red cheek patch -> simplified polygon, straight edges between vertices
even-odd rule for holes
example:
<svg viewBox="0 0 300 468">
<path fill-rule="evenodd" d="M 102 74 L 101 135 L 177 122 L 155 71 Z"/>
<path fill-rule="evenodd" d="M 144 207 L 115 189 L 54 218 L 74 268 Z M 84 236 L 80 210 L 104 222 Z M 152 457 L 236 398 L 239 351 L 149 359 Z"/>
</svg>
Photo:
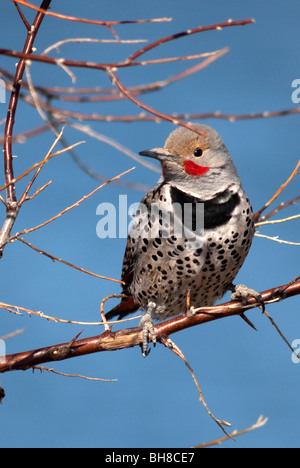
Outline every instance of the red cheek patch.
<svg viewBox="0 0 300 468">
<path fill-rule="evenodd" d="M 200 176 L 204 174 L 209 171 L 209 167 L 200 166 L 196 164 L 192 161 L 190 160 L 188 160 L 184 162 L 184 169 L 187 174 L 195 176 Z"/>
</svg>

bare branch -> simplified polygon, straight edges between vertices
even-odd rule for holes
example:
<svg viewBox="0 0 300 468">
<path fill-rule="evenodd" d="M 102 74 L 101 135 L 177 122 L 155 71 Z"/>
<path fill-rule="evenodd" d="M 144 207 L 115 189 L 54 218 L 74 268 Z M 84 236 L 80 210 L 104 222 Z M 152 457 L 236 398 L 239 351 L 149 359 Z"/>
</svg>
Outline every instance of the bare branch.
<svg viewBox="0 0 300 468">
<path fill-rule="evenodd" d="M 103 142 L 111 146 L 128 156 L 135 161 L 153 171 L 158 173 L 162 173 L 157 167 L 138 156 L 132 151 L 119 143 L 115 140 L 92 129 L 88 126 L 84 126 L 79 124 L 71 124 L 70 126 L 75 129 L 88 135 L 91 137 Z"/>
<path fill-rule="evenodd" d="M 143 64 L 147 64 L 147 62 L 136 62 L 136 59 L 145 53 L 157 47 L 166 42 L 190 35 L 213 30 L 219 30 L 228 27 L 245 25 L 253 23 L 254 19 L 247 20 L 236 21 L 228 20 L 227 22 L 196 28 L 179 33 L 174 34 L 170 36 L 164 37 L 140 49 L 123 61 L 115 63 L 96 63 L 87 61 L 71 60 L 62 58 L 58 59 L 54 59 L 44 55 L 31 55 L 25 52 L 26 51 L 21 52 L 0 48 L 0 54 L 13 57 L 17 57 L 23 59 L 28 59 L 57 66 L 57 65 L 69 67 L 77 67 L 89 69 L 96 69 L 106 71 L 126 67 L 139 66 Z M 104 25 L 113 24 L 120 24 L 123 22 L 100 22 Z M 148 22 L 152 20 L 142 20 L 143 22 L 147 21 Z M 133 22 L 136 23 L 140 21 L 138 20 Z M 155 63 L 160 63 L 159 61 Z"/>
<path fill-rule="evenodd" d="M 295 357 L 300 361 L 300 358 L 290 344 L 277 325 L 274 320 L 267 311 L 264 311 L 264 313 L 267 317 L 271 323 L 275 328 L 278 333 L 282 339 L 287 345 L 290 350 Z"/>
<path fill-rule="evenodd" d="M 16 239 L 21 236 L 21 235 L 30 233 L 39 229 L 49 224 L 60 217 L 74 208 L 78 206 L 89 198 L 101 189 L 116 179 L 117 179 L 130 172 L 135 169 L 134 167 L 112 178 L 108 181 L 102 184 L 95 189 L 87 195 L 84 196 L 79 200 L 70 206 L 66 208 L 53 217 L 42 223 L 32 228 L 26 229 L 17 233 L 9 238 L 8 242 L 14 241 Z"/>
<path fill-rule="evenodd" d="M 230 438 L 232 438 L 231 439 L 244 434 L 246 433 L 262 427 L 268 422 L 268 418 L 263 418 L 263 416 L 260 416 L 255 424 L 245 429 L 239 431 L 235 430 L 227 436 L 218 439 L 210 442 L 201 444 L 193 447 L 194 448 L 205 448 L 217 445 L 219 445 Z"/>
<path fill-rule="evenodd" d="M 276 214 L 276 213 L 290 205 L 295 205 L 298 200 L 300 199 L 300 195 L 287 202 L 282 202 L 278 207 L 274 208 L 271 212 L 266 215 L 261 217 L 261 221 L 264 221 L 270 218 Z"/>
<path fill-rule="evenodd" d="M 278 238 L 278 236 L 269 236 L 261 234 L 258 232 L 256 232 L 255 235 L 257 237 L 259 237 L 274 241 L 274 242 L 278 242 L 278 243 L 291 245 L 300 246 L 300 243 L 289 241 L 283 240 Z"/>
<path fill-rule="evenodd" d="M 272 203 L 273 203 L 280 194 L 292 180 L 297 174 L 299 174 L 298 170 L 300 166 L 300 160 L 299 160 L 295 168 L 290 176 L 285 183 L 280 186 L 280 187 L 268 202 L 254 215 L 256 223 L 258 221 L 263 211 Z"/>
<path fill-rule="evenodd" d="M 21 4 L 41 13 L 43 13 L 43 15 L 47 15 L 52 16 L 58 19 L 68 20 L 69 21 L 97 25 L 109 27 L 113 25 L 132 24 L 152 23 L 161 22 L 167 22 L 172 21 L 172 18 L 160 18 L 148 19 L 136 20 L 114 21 L 104 21 L 92 20 L 65 15 L 57 13 L 50 11 L 46 11 L 46 9 L 43 5 L 39 8 L 25 0 L 10 0 L 20 4 Z"/>
<path fill-rule="evenodd" d="M 106 39 L 81 38 L 69 38 L 71 39 L 66 39 L 58 41 L 45 49 L 42 55 L 46 55 L 51 51 L 54 49 L 58 50 L 61 46 L 72 43 L 109 43 L 128 44 L 132 44 L 144 42 L 147 42 L 147 40 L 141 39 L 128 40 Z"/>
<path fill-rule="evenodd" d="M 43 363 L 72 358 L 98 352 L 118 350 L 135 346 L 141 346 L 143 339 L 143 331 L 141 327 L 137 327 L 115 331 L 117 332 L 108 331 L 96 336 L 78 340 L 71 346 L 65 343 L 6 356 L 6 361 L 0 364 L 0 373 L 16 370 L 24 370 Z M 249 297 L 248 301 L 248 305 L 244 306 L 242 301 L 232 301 L 213 307 L 209 307 L 197 309 L 198 313 L 191 317 L 184 315 L 179 316 L 155 326 L 155 331 L 158 341 L 165 337 L 184 329 L 222 318 L 241 314 L 246 310 L 254 308 L 258 306 L 255 299 Z M 300 293 L 300 280 L 296 279 L 285 285 L 277 287 L 261 292 L 262 298 L 266 304 L 274 303 L 296 295 Z"/>
<path fill-rule="evenodd" d="M 23 76 L 25 69 L 25 60 L 21 59 L 18 64 L 13 82 L 12 90 L 8 110 L 4 135 L 4 143 L 3 147 L 4 161 L 4 171 L 7 188 L 6 217 L 0 235 L 0 258 L 2 257 L 3 247 L 6 244 L 19 211 L 20 207 L 17 202 L 15 185 L 12 181 L 14 180 L 13 159 L 12 150 L 12 138 L 16 113 Z M 33 45 L 35 39 L 44 17 L 44 13 L 38 12 L 32 25 L 28 33 L 23 50 L 23 53 L 27 56 L 31 56 Z M 43 0 L 41 6 L 45 12 L 51 3 L 51 0 Z"/>
<path fill-rule="evenodd" d="M 123 281 L 112 278 L 94 273 L 83 268 L 75 265 L 62 259 L 48 253 L 36 247 L 21 237 L 17 237 L 17 239 L 37 252 L 49 258 L 53 261 L 57 261 L 66 265 L 70 267 L 78 270 L 84 273 L 100 279 L 103 279 L 122 284 L 124 284 L 124 282 Z"/>
<path fill-rule="evenodd" d="M 41 372 L 46 371 L 50 373 L 54 373 L 54 374 L 63 376 L 68 377 L 76 378 L 80 378 L 91 381 L 98 381 L 111 382 L 115 382 L 119 380 L 117 379 L 112 379 L 96 378 L 88 377 L 83 375 L 73 374 L 69 374 L 61 372 L 59 372 L 53 369 L 45 367 L 46 366 L 37 366 L 33 367 L 33 370 L 40 370 Z"/>
<path fill-rule="evenodd" d="M 17 329 L 19 330 L 15 330 L 15 331 L 3 336 L 0 336 L 0 340 L 4 340 L 4 341 L 14 337 L 25 332 L 25 329 Z"/>
<path fill-rule="evenodd" d="M 223 420 L 217 419 L 208 407 L 206 402 L 203 396 L 203 393 L 196 377 L 193 370 L 185 357 L 182 352 L 174 342 L 170 338 L 166 337 L 161 337 L 161 343 L 165 345 L 169 349 L 176 355 L 182 359 L 187 367 L 192 377 L 197 389 L 199 395 L 199 399 L 203 406 L 205 410 L 212 419 L 220 428 L 225 434 L 228 439 L 230 436 L 226 431 L 223 426 L 230 427 L 232 425 L 228 422 Z"/>
<path fill-rule="evenodd" d="M 29 31 L 30 31 L 31 26 L 30 25 L 26 19 L 21 9 L 16 1 L 14 1 L 14 4 L 24 24 L 28 32 Z"/>
<path fill-rule="evenodd" d="M 23 75 L 25 70 L 25 60 L 21 59 L 18 64 L 13 84 L 13 91 L 12 91 L 8 109 L 8 114 L 5 128 L 4 145 L 4 155 L 5 177 L 6 183 L 8 184 L 13 180 L 12 147 L 11 143 L 15 119 L 16 112 Z M 40 12 L 36 16 L 36 17 L 30 29 L 23 50 L 23 54 L 28 57 L 31 56 L 33 44 L 45 14 Z M 16 202 L 16 195 L 14 184 L 8 185 L 7 192 L 7 203 Z M 52 0 L 43 0 L 42 5 L 41 5 L 44 12 L 47 10 Z"/>
<path fill-rule="evenodd" d="M 62 118 L 62 116 L 74 118 L 80 120 L 111 122 L 122 122 L 126 123 L 139 122 L 152 122 L 159 123 L 165 119 L 154 115 L 148 115 L 144 112 L 137 115 L 128 115 L 124 116 L 120 115 L 103 115 L 95 113 L 89 114 L 72 111 L 65 109 L 61 109 L 45 105 L 45 109 L 52 113 L 56 117 Z M 191 121 L 196 120 L 217 119 L 228 120 L 232 122 L 238 120 L 246 120 L 262 118 L 266 117 L 265 112 L 254 114 L 237 115 L 229 114 L 223 114 L 218 111 L 210 112 L 193 114 L 187 113 L 182 114 L 180 113 L 173 113 L 169 114 L 173 119 L 174 121 L 179 120 L 186 120 Z M 268 113 L 268 117 L 279 117 L 287 115 L 291 115 L 300 113 L 300 107 L 297 109 L 293 108 L 285 111 L 277 111 L 273 113 Z M 134 95 L 138 93 L 133 92 Z"/>
<path fill-rule="evenodd" d="M 0 192 L 6 189 L 9 185 L 14 184 L 19 181 L 25 177 L 31 172 L 41 167 L 47 162 L 51 159 L 63 153 L 68 151 L 81 144 L 85 142 L 81 141 L 74 144 L 70 146 L 51 154 L 51 150 L 55 147 L 52 145 L 45 158 L 41 161 L 37 163 L 36 163 L 24 172 L 19 176 L 14 179 L 9 183 L 4 185 L 5 186 L 0 187 Z M 58 140 L 57 140 L 53 143 L 56 144 Z"/>
<path fill-rule="evenodd" d="M 300 214 L 292 216 L 291 216 L 287 218 L 277 220 L 265 221 L 260 222 L 256 223 L 256 227 L 262 226 L 265 225 L 275 224 L 282 223 L 292 220 L 297 219 L 300 217 Z"/>
<path fill-rule="evenodd" d="M 222 30 L 223 28 L 235 26 L 243 26 L 255 23 L 255 19 L 249 19 L 245 20 L 241 20 L 237 21 L 229 20 L 225 22 L 212 25 L 205 26 L 201 26 L 178 33 L 172 34 L 172 35 L 161 38 L 154 42 L 142 48 L 131 55 L 128 59 L 128 61 L 132 62 L 149 51 L 154 49 L 162 44 L 187 36 L 204 32 L 215 30 Z"/>
</svg>

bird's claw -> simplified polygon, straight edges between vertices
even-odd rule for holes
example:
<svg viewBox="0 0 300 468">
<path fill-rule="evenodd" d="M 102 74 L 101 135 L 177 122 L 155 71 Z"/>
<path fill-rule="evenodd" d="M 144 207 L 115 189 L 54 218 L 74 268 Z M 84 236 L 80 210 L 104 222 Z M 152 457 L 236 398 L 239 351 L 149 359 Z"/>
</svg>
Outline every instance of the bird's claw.
<svg viewBox="0 0 300 468">
<path fill-rule="evenodd" d="M 241 284 L 239 285 L 233 285 L 231 284 L 229 288 L 232 292 L 231 296 L 231 300 L 242 300 L 244 306 L 245 305 L 249 304 L 248 299 L 249 296 L 255 298 L 259 305 L 263 313 L 265 312 L 265 305 L 262 296 L 257 292 L 253 289 L 249 288 L 246 286 Z"/>
<path fill-rule="evenodd" d="M 143 357 L 147 357 L 150 352 L 150 349 L 148 349 L 149 338 L 149 334 L 150 334 L 152 343 L 155 346 L 157 340 L 157 336 L 155 332 L 153 323 L 151 315 L 152 310 L 155 308 L 155 304 L 151 302 L 150 302 L 148 306 L 148 308 L 147 312 L 142 318 L 139 325 L 143 328 L 143 332 L 142 353 Z"/>
</svg>

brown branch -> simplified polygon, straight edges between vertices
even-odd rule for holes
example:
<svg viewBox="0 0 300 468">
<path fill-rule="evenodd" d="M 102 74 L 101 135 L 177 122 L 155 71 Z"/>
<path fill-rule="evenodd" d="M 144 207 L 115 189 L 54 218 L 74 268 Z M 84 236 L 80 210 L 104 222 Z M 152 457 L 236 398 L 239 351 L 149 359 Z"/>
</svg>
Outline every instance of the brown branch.
<svg viewBox="0 0 300 468">
<path fill-rule="evenodd" d="M 2 246 L 6 243 L 19 211 L 20 207 L 17 202 L 15 186 L 12 182 L 14 179 L 13 163 L 12 146 L 12 138 L 16 113 L 22 81 L 25 69 L 25 60 L 21 59 L 18 63 L 13 83 L 10 101 L 9 104 L 4 135 L 3 154 L 4 152 L 4 171 L 7 190 L 6 217 L 0 235 L 0 257 L 1 259 L 3 249 Z M 33 44 L 44 17 L 44 13 L 39 12 L 36 16 L 34 21 L 28 32 L 23 51 L 24 55 L 31 56 Z M 43 0 L 41 7 L 45 10 L 47 10 L 52 0 Z"/>
<path fill-rule="evenodd" d="M 47 99 L 43 100 L 39 97 L 38 100 L 39 106 L 52 115 L 58 110 L 49 106 L 49 100 L 57 100 L 65 102 L 94 103 L 101 102 L 108 102 L 127 99 L 117 88 L 102 88 L 98 87 L 92 88 L 63 88 L 55 87 L 55 88 L 40 86 L 35 86 L 35 91 L 43 95 Z M 183 72 L 173 75 L 166 79 L 150 83 L 127 87 L 128 91 L 134 96 L 160 90 L 175 82 L 183 79 L 190 75 L 199 71 L 206 67 L 209 63 L 205 60 L 198 64 L 187 69 Z M 229 50 L 225 48 L 219 51 L 203 54 L 209 56 L 215 56 L 215 59 L 219 58 Z M 20 97 L 27 103 L 31 105 L 35 104 L 31 96 L 21 94 Z M 0 72 L 5 78 L 12 79 L 12 75 L 7 71 L 0 68 Z M 35 131 L 24 132 L 24 138 L 32 136 L 39 133 L 39 129 L 35 134 Z M 22 142 L 23 133 L 14 137 L 14 140 Z M 24 80 L 22 84 L 23 88 L 29 89 L 28 83 Z M 107 121 L 115 119 L 112 117 L 106 116 Z M 42 131 L 48 130 L 48 127 L 41 127 Z M 94 120 L 97 120 L 97 115 L 93 114 Z M 99 116 L 99 120 L 103 120 L 103 116 Z M 135 120 L 140 120 L 138 115 Z M 56 126 L 60 124 L 60 122 L 56 122 Z M 91 93 L 91 97 L 86 95 Z M 182 57 L 184 60 L 188 57 Z"/>
<path fill-rule="evenodd" d="M 162 120 L 165 120 L 171 122 L 176 125 L 180 125 L 189 129 L 191 129 L 197 133 L 199 132 L 190 125 L 181 120 L 175 118 L 168 114 L 163 113 L 143 103 L 139 100 L 128 90 L 121 81 L 116 74 L 115 69 L 109 68 L 106 70 L 112 81 L 112 83 L 116 85 L 124 96 L 125 96 L 135 104 L 144 110 L 152 114 Z M 228 52 L 228 49 L 223 49 L 217 53 L 213 56 L 208 57 L 202 64 L 202 68 L 207 66 Z M 141 49 L 146 51 L 149 49 L 145 48 Z M 200 28 L 197 28 L 198 33 Z M 165 39 L 170 40 L 169 37 Z M 177 37 L 181 37 L 180 35 Z"/>
<path fill-rule="evenodd" d="M 14 4 L 24 24 L 28 32 L 29 32 L 31 27 L 23 13 L 20 7 L 16 1 L 14 1 Z"/>
<path fill-rule="evenodd" d="M 296 175 L 300 173 L 299 171 L 300 165 L 300 160 L 299 160 L 295 168 L 289 178 L 280 187 L 267 203 L 256 213 L 255 213 L 254 217 L 256 222 L 258 221 L 261 215 L 270 204 L 273 203 L 280 194 L 293 179 Z"/>
<path fill-rule="evenodd" d="M 15 2 L 13 3 L 18 3 L 28 7 L 43 14 L 43 15 L 47 15 L 52 16 L 58 19 L 68 20 L 69 21 L 82 23 L 89 24 L 111 27 L 112 25 L 133 24 L 147 23 L 158 22 L 168 22 L 172 20 L 172 18 L 160 18 L 148 19 L 136 20 L 114 21 L 104 21 L 92 20 L 81 18 L 65 15 L 59 13 L 48 11 L 43 5 L 39 8 L 32 4 L 31 4 L 25 0 L 11 0 Z"/>
<path fill-rule="evenodd" d="M 102 102 L 120 100 L 126 98 L 115 88 L 103 88 L 98 86 L 91 88 L 58 87 L 35 86 L 36 91 L 37 91 L 44 95 L 47 99 L 57 100 L 71 102 L 79 102 L 83 103 L 90 102 Z M 127 88 L 132 94 L 137 95 L 151 92 L 159 90 L 200 70 L 206 65 L 204 61 L 191 67 L 180 73 L 173 75 L 166 79 L 145 84 L 130 86 Z M 13 77 L 8 70 L 0 68 L 0 75 L 12 81 Z M 220 51 L 213 52 L 209 55 L 215 55 L 229 50 L 225 48 Z M 25 80 L 22 83 L 23 88 L 29 89 L 29 87 Z M 93 96 L 85 96 L 90 93 Z"/>
<path fill-rule="evenodd" d="M 120 178 L 136 168 L 133 167 L 110 179 L 106 182 L 97 187 L 92 191 L 88 194 L 84 196 L 79 200 L 78 200 L 70 206 L 66 208 L 51 218 L 44 222 L 38 225 L 28 229 L 24 229 L 24 230 L 17 233 L 9 238 L 8 242 L 13 241 L 22 235 L 30 233 L 39 229 L 49 224 L 74 208 L 78 206 L 96 193 L 101 189 L 117 179 Z"/>
<path fill-rule="evenodd" d="M 300 195 L 293 198 L 293 199 L 286 202 L 282 202 L 280 205 L 275 208 L 269 213 L 266 215 L 261 217 L 260 221 L 265 221 L 267 220 L 276 214 L 276 213 L 290 205 L 295 205 L 298 200 L 300 200 Z"/>
<path fill-rule="evenodd" d="M 194 34 L 214 30 L 220 30 L 226 27 L 239 26 L 254 23 L 254 19 L 235 21 L 229 20 L 226 22 L 196 28 L 164 37 L 140 49 L 123 61 L 115 63 L 98 63 L 86 61 L 72 60 L 65 59 L 63 58 L 57 59 L 42 55 L 31 55 L 25 51 L 21 52 L 0 48 L 0 55 L 4 55 L 13 57 L 17 57 L 22 59 L 36 61 L 48 64 L 65 66 L 66 67 L 75 67 L 91 69 L 96 69 L 106 71 L 110 69 L 127 67 L 144 65 L 152 62 L 136 62 L 136 59 L 145 53 L 159 46 L 164 43 Z M 120 24 L 123 22 L 100 22 L 104 25 Z M 144 22 L 148 20 L 138 20 L 132 22 L 136 23 L 142 21 Z M 181 60 L 184 58 L 176 58 Z M 159 64 L 159 60 L 155 62 Z"/>
<path fill-rule="evenodd" d="M 120 100 L 127 98 L 120 94 L 119 90 L 112 88 L 103 88 L 99 87 L 89 88 L 72 88 L 52 87 L 36 86 L 36 90 L 45 95 L 47 99 L 53 99 L 72 102 L 100 102 Z M 202 120 L 214 118 L 214 119 L 227 120 L 231 122 L 266 118 L 273 118 L 299 114 L 300 112 L 300 107 L 274 111 L 266 111 L 247 114 L 226 114 L 219 111 L 193 114 L 189 113 L 181 114 L 171 114 L 172 117 L 182 120 Z M 128 116 L 105 115 L 76 113 L 69 111 L 55 108 L 42 103 L 41 107 L 49 112 L 58 115 L 61 111 L 61 115 L 75 118 L 81 120 L 88 120 L 112 122 L 162 121 L 155 116 L 144 114 Z M 204 67 L 204 61 L 183 72 L 170 77 L 168 79 L 146 84 L 127 87 L 131 94 L 138 95 L 159 90 L 174 82 L 200 70 Z M 7 71 L 0 68 L 0 74 L 7 78 L 12 79 L 12 75 Z M 71 94 L 103 94 L 103 96 L 67 96 Z M 23 88 L 29 88 L 25 80 L 22 84 Z M 28 102 L 28 96 L 19 96 Z M 22 138 L 22 134 L 18 137 Z"/>
<path fill-rule="evenodd" d="M 120 115 L 103 115 L 95 113 L 88 114 L 56 108 L 45 104 L 42 107 L 49 112 L 52 113 L 55 118 L 60 118 L 69 117 L 77 119 L 81 121 L 85 120 L 90 121 L 117 122 L 131 123 L 134 122 L 154 122 L 159 123 L 163 120 L 161 117 L 154 115 L 148 115 L 144 112 L 137 115 L 128 115 L 124 116 Z M 174 113 L 168 114 L 175 120 L 190 120 L 188 121 L 197 120 L 216 119 L 227 120 L 231 122 L 242 120 L 247 120 L 265 118 L 273 118 L 296 114 L 300 114 L 300 107 L 286 110 L 271 112 L 267 112 L 267 111 L 254 114 L 247 114 L 241 115 L 235 114 L 223 114 L 218 111 L 193 114 L 187 113 Z M 143 94 L 132 91 L 133 95 Z M 126 90 L 130 90 L 129 86 Z"/>
<path fill-rule="evenodd" d="M 12 136 L 12 143 L 17 143 L 22 144 L 26 142 L 29 139 L 36 136 L 49 131 L 50 129 L 48 124 L 44 124 L 44 125 L 36 127 L 31 129 Z M 59 127 L 62 123 L 61 121 L 52 121 L 52 126 L 55 128 Z M 0 138 L 0 144 L 3 144 L 4 139 Z"/>
<path fill-rule="evenodd" d="M 43 55 L 30 55 L 30 53 L 20 52 L 13 50 L 8 49 L 0 48 L 0 55 L 23 59 L 23 61 L 31 61 L 43 63 L 50 65 L 59 66 L 64 66 L 70 68 L 81 68 L 99 70 L 105 71 L 109 68 L 124 68 L 133 67 L 163 63 L 173 61 L 193 60 L 199 58 L 199 54 L 192 56 L 184 56 L 166 59 L 158 59 L 154 61 L 150 60 L 149 61 L 135 62 L 128 59 L 118 62 L 108 63 L 100 63 L 87 61 L 64 59 L 66 58 L 54 58 Z"/>
<path fill-rule="evenodd" d="M 36 86 L 36 90 L 45 96 L 47 100 L 52 99 L 74 102 L 100 102 L 120 100 L 126 98 L 117 88 L 103 88 L 99 87 L 89 88 L 74 88 L 50 87 Z M 224 120 L 228 120 L 232 122 L 255 119 L 281 117 L 300 113 L 300 107 L 275 111 L 268 111 L 246 114 L 226 114 L 219 111 L 193 114 L 189 113 L 181 114 L 170 114 L 174 119 L 187 120 L 203 120 L 211 118 Z M 85 114 L 56 108 L 40 101 L 41 107 L 53 115 L 60 116 L 64 122 L 66 117 L 76 118 L 81 121 L 85 120 L 111 122 L 140 122 L 138 121 L 158 122 L 162 121 L 156 116 L 150 115 L 143 113 L 136 115 L 119 116 L 115 115 Z M 204 68 L 205 62 L 201 63 L 189 68 L 183 72 L 170 77 L 168 79 L 141 85 L 127 87 L 131 94 L 138 95 L 159 90 L 167 86 L 172 83 L 181 79 Z M 7 71 L 0 68 L 0 73 L 8 79 L 12 79 L 12 75 Z M 28 100 L 28 96 L 20 96 L 30 104 L 34 104 Z M 80 94 L 96 94 L 96 96 L 80 96 Z M 28 88 L 26 81 L 23 81 L 23 87 Z M 97 96 L 97 94 L 102 94 L 102 96 Z M 18 137 L 22 138 L 22 134 Z"/>
<path fill-rule="evenodd" d="M 52 150 L 57 142 L 59 138 L 54 143 L 47 154 L 45 158 L 41 161 L 37 163 L 36 163 L 20 175 L 12 180 L 9 184 L 5 184 L 4 186 L 0 187 L 0 192 L 4 190 L 10 185 L 14 184 L 19 181 L 25 177 L 31 172 L 37 169 L 37 168 L 41 168 L 44 165 L 51 159 L 63 153 L 73 149 L 75 147 L 84 142 L 79 142 L 72 145 L 63 149 L 52 154 L 51 153 Z"/>
<path fill-rule="evenodd" d="M 83 273 L 99 278 L 99 279 L 103 279 L 122 284 L 124 284 L 124 282 L 120 280 L 97 274 L 78 266 L 64 260 L 55 256 L 36 247 L 21 237 L 17 237 L 17 239 L 26 245 L 40 254 L 45 256 L 52 260 L 54 262 L 56 261 L 64 264 Z"/>
<path fill-rule="evenodd" d="M 191 29 L 178 33 L 173 34 L 162 38 L 142 48 L 131 55 L 128 59 L 129 61 L 133 61 L 147 52 L 153 49 L 162 44 L 187 36 L 204 32 L 215 30 L 222 30 L 223 28 L 235 26 L 242 26 L 255 23 L 255 19 L 248 19 L 242 20 L 237 21 L 229 20 L 226 22 L 206 26 L 202 26 Z"/>
<path fill-rule="evenodd" d="M 118 89 L 114 88 L 103 88 L 99 87 L 89 88 L 81 88 L 67 87 L 69 88 L 54 87 L 36 86 L 35 89 L 46 97 L 48 101 L 50 99 L 66 102 L 92 103 L 113 101 L 126 99 L 126 97 L 120 93 Z M 185 78 L 190 75 L 195 73 L 202 69 L 206 66 L 205 61 L 204 61 L 187 69 L 183 72 L 173 75 L 166 79 L 154 82 L 127 87 L 133 95 L 138 95 L 160 90 L 175 82 Z M 226 48 L 220 51 L 204 54 L 202 55 L 216 55 L 229 50 Z M 6 70 L 0 69 L 0 74 L 2 73 L 4 77 L 9 77 L 9 74 Z M 23 87 L 28 88 L 27 82 L 23 82 Z M 182 57 L 182 59 L 187 60 L 187 57 Z M 159 63 L 163 63 L 161 58 Z M 87 96 L 87 94 L 91 94 L 91 96 Z M 27 95 L 25 99 L 27 102 Z"/>
<path fill-rule="evenodd" d="M 200 132 L 195 129 L 189 124 L 175 118 L 168 114 L 159 111 L 143 103 L 139 100 L 128 90 L 117 76 L 115 70 L 107 68 L 107 72 L 111 79 L 113 84 L 117 85 L 121 92 L 131 101 L 139 107 L 143 109 L 152 114 L 160 120 L 169 121 L 175 125 L 179 125 L 192 130 L 201 135 L 201 130 Z"/>
<path fill-rule="evenodd" d="M 21 59 L 18 64 L 13 83 L 13 88 L 9 105 L 4 137 L 4 155 L 5 177 L 6 183 L 9 183 L 13 179 L 12 148 L 11 142 L 15 120 L 15 117 L 22 80 L 25 69 L 25 60 Z M 23 54 L 29 57 L 31 56 L 33 44 L 41 24 L 44 17 L 44 13 L 38 13 L 33 23 L 27 36 L 23 50 Z M 7 191 L 7 203 L 16 201 L 15 187 L 13 185 L 9 185 Z M 52 0 L 43 0 L 42 6 L 45 11 L 49 6 Z"/>
<path fill-rule="evenodd" d="M 25 370 L 43 363 L 72 358 L 98 352 L 118 350 L 135 346 L 141 346 L 143 339 L 143 333 L 141 327 L 134 327 L 113 332 L 109 330 L 100 335 L 66 343 L 56 345 L 10 355 L 7 355 L 5 361 L 0 364 L 0 373 L 3 373 L 14 370 Z M 213 307 L 201 308 L 197 314 L 192 317 L 182 315 L 175 318 L 154 326 L 158 341 L 165 337 L 184 329 L 222 318 L 237 315 L 241 315 L 245 310 L 254 308 L 258 305 L 254 298 L 249 298 L 249 302 L 247 306 L 243 306 L 242 301 L 232 301 Z M 276 302 L 300 294 L 300 280 L 298 279 L 285 285 L 277 287 L 261 292 L 262 298 L 266 304 Z"/>
</svg>

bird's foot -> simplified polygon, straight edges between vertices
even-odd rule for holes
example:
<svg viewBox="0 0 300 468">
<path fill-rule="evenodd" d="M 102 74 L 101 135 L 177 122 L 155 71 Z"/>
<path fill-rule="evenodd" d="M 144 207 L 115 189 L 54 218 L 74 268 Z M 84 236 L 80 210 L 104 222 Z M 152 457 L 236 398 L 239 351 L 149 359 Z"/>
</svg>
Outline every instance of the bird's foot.
<svg viewBox="0 0 300 468">
<path fill-rule="evenodd" d="M 231 298 L 231 300 L 242 300 L 243 304 L 243 305 L 247 305 L 249 302 L 248 303 L 248 298 L 249 296 L 255 298 L 259 305 L 263 313 L 265 310 L 265 305 L 261 295 L 253 289 L 249 288 L 246 286 L 241 284 L 237 285 L 230 284 L 232 285 L 229 285 L 228 289 L 232 291 Z"/>
<path fill-rule="evenodd" d="M 185 313 L 186 317 L 191 318 L 195 315 L 197 314 L 196 309 L 194 306 L 191 306 L 187 309 L 186 309 Z"/>
<path fill-rule="evenodd" d="M 142 318 L 139 324 L 143 329 L 143 334 L 142 353 L 143 357 L 145 357 L 149 354 L 150 350 L 148 349 L 149 337 L 149 333 L 154 346 L 155 346 L 157 338 L 156 334 L 154 330 L 154 327 L 152 319 L 152 311 L 155 309 L 156 305 L 153 301 L 148 304 L 147 312 Z"/>
</svg>

